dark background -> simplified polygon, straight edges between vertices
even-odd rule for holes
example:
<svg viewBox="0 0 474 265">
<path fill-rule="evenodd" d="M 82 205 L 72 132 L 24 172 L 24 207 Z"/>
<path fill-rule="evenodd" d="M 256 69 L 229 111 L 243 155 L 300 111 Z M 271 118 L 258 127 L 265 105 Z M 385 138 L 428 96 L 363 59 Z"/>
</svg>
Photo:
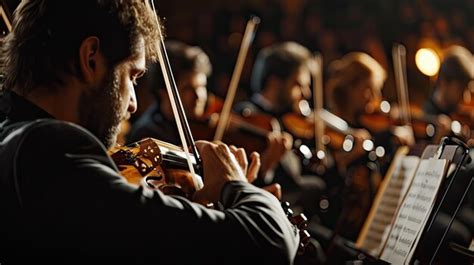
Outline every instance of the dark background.
<svg viewBox="0 0 474 265">
<path fill-rule="evenodd" d="M 297 41 L 313 51 L 321 51 L 325 67 L 334 60 L 351 51 L 364 51 L 376 58 L 387 71 L 389 76 L 383 91 L 384 96 L 391 101 L 397 101 L 394 87 L 391 51 L 393 43 L 403 43 L 407 49 L 407 63 L 410 98 L 415 105 L 421 104 L 429 95 L 435 80 L 423 75 L 416 67 L 414 60 L 416 51 L 422 47 L 431 47 L 441 55 L 443 50 L 453 44 L 459 44 L 474 52 L 474 0 L 433 0 L 429 1 L 361 0 L 280 0 L 198 0 L 155 0 L 158 15 L 164 19 L 167 38 L 180 40 L 193 45 L 201 46 L 210 56 L 214 69 L 209 88 L 220 96 L 224 97 L 236 59 L 238 50 L 247 19 L 253 14 L 259 16 L 262 20 L 245 66 L 240 86 L 239 99 L 245 98 L 254 57 L 261 48 L 280 41 Z M 10 12 L 17 6 L 19 0 L 2 0 Z M 64 12 L 74 12 L 72 9 Z"/>
</svg>

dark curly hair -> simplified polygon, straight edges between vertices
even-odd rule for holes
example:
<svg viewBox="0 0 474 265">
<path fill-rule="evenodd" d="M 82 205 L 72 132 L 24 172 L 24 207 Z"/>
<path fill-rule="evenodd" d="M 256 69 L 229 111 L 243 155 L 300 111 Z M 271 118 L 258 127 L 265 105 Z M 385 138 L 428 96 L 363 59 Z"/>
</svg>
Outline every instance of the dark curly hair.
<svg viewBox="0 0 474 265">
<path fill-rule="evenodd" d="M 158 25 L 153 13 L 146 0 L 23 0 L 14 13 L 13 30 L 7 36 L 2 47 L 1 60 L 3 64 L 2 71 L 5 75 L 4 89 L 19 89 L 22 93 L 26 94 L 38 86 L 48 86 L 53 89 L 51 85 L 64 83 L 63 75 L 68 74 L 79 75 L 78 62 L 78 50 L 82 41 L 89 36 L 95 36 L 99 38 L 104 55 L 109 65 L 113 67 L 136 52 L 140 38 L 144 38 L 146 56 L 148 60 L 155 60 L 159 38 L 158 31 Z"/>
</svg>

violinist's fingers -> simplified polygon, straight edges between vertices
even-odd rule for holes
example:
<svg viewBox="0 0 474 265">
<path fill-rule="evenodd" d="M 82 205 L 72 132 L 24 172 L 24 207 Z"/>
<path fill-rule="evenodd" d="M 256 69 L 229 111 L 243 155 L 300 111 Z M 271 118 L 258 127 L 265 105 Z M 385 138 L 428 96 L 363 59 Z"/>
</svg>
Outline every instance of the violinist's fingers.
<svg viewBox="0 0 474 265">
<path fill-rule="evenodd" d="M 221 191 L 226 182 L 233 181 L 243 181 L 247 182 L 247 179 L 235 156 L 232 153 L 229 147 L 224 144 L 216 144 L 205 141 L 197 141 L 196 146 L 201 154 L 203 166 L 203 170 L 205 174 L 204 179 L 204 188 L 197 192 L 195 199 L 197 201 L 217 202 L 219 200 Z"/>
<path fill-rule="evenodd" d="M 283 143 L 286 149 L 287 150 L 291 150 L 291 149 L 293 145 L 293 139 L 292 135 L 286 132 L 283 132 L 282 135 L 283 139 Z"/>
<path fill-rule="evenodd" d="M 415 139 L 414 135 L 413 130 L 410 126 L 395 126 L 392 131 L 393 133 L 397 138 L 402 145 L 408 145 L 410 146 L 414 144 L 415 143 Z"/>
<path fill-rule="evenodd" d="M 266 139 L 267 137 L 267 143 L 270 144 L 273 142 L 274 142 L 275 136 L 273 132 L 269 132 L 271 133 L 268 133 Z"/>
<path fill-rule="evenodd" d="M 274 183 L 263 187 L 263 189 L 269 192 L 275 196 L 278 200 L 281 200 L 282 193 L 281 191 L 281 187 L 278 183 Z"/>
<path fill-rule="evenodd" d="M 242 148 L 238 148 L 232 145 L 228 147 L 230 148 L 230 150 L 235 157 L 237 161 L 242 169 L 244 173 L 246 173 L 248 168 L 248 162 L 246 154 L 244 149 Z"/>
<path fill-rule="evenodd" d="M 260 154 L 256 152 L 252 152 L 250 156 L 250 165 L 247 172 L 247 178 L 248 182 L 252 183 L 257 178 L 259 170 L 260 170 L 261 164 L 260 158 Z"/>
</svg>

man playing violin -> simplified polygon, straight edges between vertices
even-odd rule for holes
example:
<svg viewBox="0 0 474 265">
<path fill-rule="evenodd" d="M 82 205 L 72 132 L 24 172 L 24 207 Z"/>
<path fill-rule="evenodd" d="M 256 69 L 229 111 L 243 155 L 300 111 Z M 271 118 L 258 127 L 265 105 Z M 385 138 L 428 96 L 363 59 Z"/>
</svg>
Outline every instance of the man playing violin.
<svg viewBox="0 0 474 265">
<path fill-rule="evenodd" d="M 297 230 L 290 224 L 277 199 L 268 192 L 248 184 L 247 178 L 252 178 L 259 165 L 258 156 L 254 157 L 249 166 L 243 150 L 229 149 L 225 144 L 197 143 L 203 162 L 204 174 L 204 188 L 196 193 L 202 199 L 220 203 L 222 210 L 210 209 L 181 197 L 165 195 L 159 191 L 128 184 L 107 154 L 107 149 L 114 145 L 119 123 L 137 108 L 133 83 L 146 71 L 146 61 L 155 59 L 157 55 L 157 24 L 151 9 L 143 1 L 45 0 L 26 0 L 21 2 L 15 14 L 13 31 L 7 37 L 2 53 L 6 78 L 0 109 L 7 116 L 0 125 L 0 207 L 2 214 L 0 221 L 0 263 L 11 264 L 24 263 L 33 258 L 37 263 L 104 263 L 147 264 L 151 263 L 170 264 L 241 264 L 248 263 L 291 264 L 298 246 Z"/>
<path fill-rule="evenodd" d="M 342 233 L 349 238 L 355 239 L 370 206 L 372 197 L 381 179 L 381 171 L 389 165 L 391 155 L 396 151 L 398 140 L 394 135 L 390 126 L 386 126 L 382 131 L 370 131 L 361 120 L 369 104 L 381 98 L 381 92 L 386 76 L 386 72 L 374 58 L 364 52 L 352 52 L 329 64 L 328 78 L 326 85 L 329 110 L 342 119 L 351 127 L 351 135 L 354 139 L 352 149 L 334 150 L 334 154 L 339 174 L 345 180 L 336 186 L 344 191 L 346 195 L 339 198 L 342 206 L 348 209 L 346 216 L 338 217 L 345 220 L 345 229 Z M 369 152 L 362 145 L 367 140 L 373 141 L 376 147 L 382 146 L 386 152 L 384 158 L 377 161 L 378 167 L 372 167 Z"/>
<path fill-rule="evenodd" d="M 311 54 L 308 49 L 295 42 L 283 42 L 266 47 L 259 52 L 254 63 L 251 80 L 251 86 L 252 94 L 249 101 L 239 102 L 234 109 L 245 117 L 258 113 L 263 113 L 273 116 L 280 122 L 280 126 L 285 129 L 282 120 L 283 116 L 287 113 L 295 111 L 299 108 L 299 102 L 310 97 L 311 93 L 310 87 L 311 77 L 308 65 Z M 283 197 L 289 194 L 289 199 L 304 205 L 307 214 L 315 213 L 309 208 L 314 208 L 321 191 L 325 188 L 325 183 L 319 178 L 315 176 L 302 177 L 301 159 L 291 151 L 293 144 L 293 139 L 289 133 L 283 132 L 275 132 L 274 139 L 281 145 L 274 145 L 274 149 L 267 152 L 275 158 L 270 161 L 276 161 L 267 167 L 272 168 L 265 177 L 266 183 L 279 182 L 283 188 Z"/>
</svg>

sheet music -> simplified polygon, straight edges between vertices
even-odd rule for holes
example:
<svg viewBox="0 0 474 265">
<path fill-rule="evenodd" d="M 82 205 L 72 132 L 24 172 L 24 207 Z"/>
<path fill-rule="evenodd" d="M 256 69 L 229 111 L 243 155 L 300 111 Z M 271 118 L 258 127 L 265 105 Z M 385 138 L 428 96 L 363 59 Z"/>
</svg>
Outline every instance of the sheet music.
<svg viewBox="0 0 474 265">
<path fill-rule="evenodd" d="M 445 159 L 423 159 L 420 163 L 412 183 L 398 213 L 389 235 L 388 241 L 382 254 L 381 258 L 386 261 L 395 264 L 401 264 L 409 262 L 422 231 L 426 223 L 432 208 L 442 180 L 444 176 L 447 162 Z"/>
<path fill-rule="evenodd" d="M 365 235 L 363 241 L 361 241 L 359 247 L 371 254 L 378 257 L 387 239 L 391 224 L 396 212 L 402 201 L 411 183 L 420 160 L 420 158 L 416 156 L 408 156 L 403 155 L 395 157 L 393 170 L 387 184 L 380 197 L 374 206 L 375 211 L 372 216 Z"/>
</svg>

